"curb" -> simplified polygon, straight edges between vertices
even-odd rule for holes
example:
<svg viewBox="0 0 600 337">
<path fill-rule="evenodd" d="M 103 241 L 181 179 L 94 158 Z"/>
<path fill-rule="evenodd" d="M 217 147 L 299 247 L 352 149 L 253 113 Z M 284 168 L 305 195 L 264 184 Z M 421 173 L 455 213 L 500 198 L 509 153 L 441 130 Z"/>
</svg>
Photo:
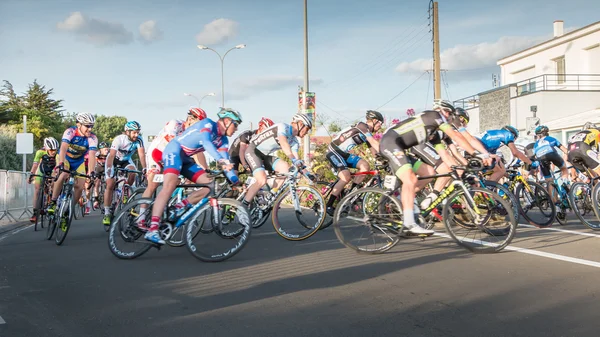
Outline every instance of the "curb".
<svg viewBox="0 0 600 337">
<path fill-rule="evenodd" d="M 2 225 L 0 225 L 0 235 L 10 232 L 14 230 L 31 224 L 32 223 L 28 220 L 23 220 L 25 221 L 19 221 L 19 222 Z"/>
</svg>

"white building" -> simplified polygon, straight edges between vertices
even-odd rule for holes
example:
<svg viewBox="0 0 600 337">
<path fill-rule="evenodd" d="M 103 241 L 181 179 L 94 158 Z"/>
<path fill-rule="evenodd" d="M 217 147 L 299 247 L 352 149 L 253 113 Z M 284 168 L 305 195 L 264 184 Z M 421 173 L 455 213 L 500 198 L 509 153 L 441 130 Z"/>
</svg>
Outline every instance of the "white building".
<svg viewBox="0 0 600 337">
<path fill-rule="evenodd" d="M 471 116 L 470 130 L 476 133 L 510 124 L 522 131 L 527 131 L 528 119 L 530 124 L 538 117 L 541 124 L 548 125 L 554 137 L 564 141 L 587 121 L 600 122 L 600 21 L 565 34 L 562 21 L 554 21 L 554 38 L 504 58 L 497 62 L 501 69 L 501 87 L 456 101 L 457 105 L 466 108 Z"/>
</svg>

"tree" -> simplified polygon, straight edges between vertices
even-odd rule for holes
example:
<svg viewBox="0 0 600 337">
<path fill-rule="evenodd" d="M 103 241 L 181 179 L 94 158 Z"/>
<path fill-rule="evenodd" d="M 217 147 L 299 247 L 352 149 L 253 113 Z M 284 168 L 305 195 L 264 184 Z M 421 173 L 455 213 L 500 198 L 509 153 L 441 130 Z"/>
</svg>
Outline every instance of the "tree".
<svg viewBox="0 0 600 337">
<path fill-rule="evenodd" d="M 114 116 L 96 115 L 96 121 L 95 126 L 93 131 L 101 142 L 106 142 L 110 144 L 115 137 L 123 133 L 125 123 L 127 122 L 127 118 L 122 116 Z"/>
<path fill-rule="evenodd" d="M 12 170 L 16 170 L 21 171 L 22 167 L 22 155 L 16 154 L 16 140 L 17 128 L 13 126 L 5 125 L 0 125 L 0 153 L 3 153 L 0 156 L 0 169 Z M 33 155 L 27 155 L 27 168 L 30 168 L 33 160 Z"/>
</svg>

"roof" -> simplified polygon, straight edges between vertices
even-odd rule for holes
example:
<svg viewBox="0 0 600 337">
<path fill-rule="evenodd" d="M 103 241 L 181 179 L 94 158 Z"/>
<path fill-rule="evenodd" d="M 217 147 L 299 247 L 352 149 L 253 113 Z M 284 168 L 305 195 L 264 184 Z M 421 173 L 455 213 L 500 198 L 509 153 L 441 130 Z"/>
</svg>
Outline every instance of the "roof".
<svg viewBox="0 0 600 337">
<path fill-rule="evenodd" d="M 547 125 L 550 130 L 566 129 L 570 128 L 579 127 L 583 125 L 587 122 L 600 123 L 600 108 L 568 116 L 550 121 L 542 124 Z"/>
<path fill-rule="evenodd" d="M 497 61 L 497 65 L 501 65 L 509 62 L 502 62 L 510 58 L 547 44 L 554 42 L 557 42 L 557 44 L 561 44 L 570 41 L 568 40 L 572 40 L 567 37 L 572 37 L 577 34 L 598 24 L 598 29 L 592 31 L 584 35 L 586 35 L 600 30 L 600 21 L 598 21 L 583 27 L 570 32 L 564 34 L 558 37 L 554 37 L 551 39 L 538 44 L 523 50 L 510 55 L 504 57 Z M 564 41 L 558 41 L 562 39 Z"/>
</svg>

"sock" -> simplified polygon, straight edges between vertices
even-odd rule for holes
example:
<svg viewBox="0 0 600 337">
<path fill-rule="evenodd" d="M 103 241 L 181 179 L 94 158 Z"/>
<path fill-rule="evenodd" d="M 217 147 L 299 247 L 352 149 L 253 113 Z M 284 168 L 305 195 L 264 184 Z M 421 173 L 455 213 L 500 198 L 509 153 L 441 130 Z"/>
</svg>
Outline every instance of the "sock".
<svg viewBox="0 0 600 337">
<path fill-rule="evenodd" d="M 88 199 L 86 205 L 87 207 L 91 207 L 91 200 Z"/>
<path fill-rule="evenodd" d="M 326 207 L 333 207 L 333 205 L 337 199 L 339 197 L 332 195 L 330 195 L 329 199 L 328 199 Z"/>
<path fill-rule="evenodd" d="M 186 198 L 174 205 L 177 210 L 184 208 L 188 205 L 189 205 L 189 202 L 187 198 Z"/>
<path fill-rule="evenodd" d="M 415 226 L 415 223 L 413 209 L 404 208 L 403 211 L 404 219 L 403 226 L 408 229 L 409 229 Z"/>
<path fill-rule="evenodd" d="M 109 215 L 111 212 L 111 208 L 109 207 L 104 206 L 106 207 L 104 207 L 105 211 L 105 215 Z"/>
<path fill-rule="evenodd" d="M 242 201 L 242 204 L 247 207 L 250 205 L 250 202 L 245 199 Z"/>
<path fill-rule="evenodd" d="M 152 215 L 151 222 L 149 230 L 152 231 L 156 231 L 159 229 L 160 217 L 158 216 L 153 216 Z"/>
</svg>

